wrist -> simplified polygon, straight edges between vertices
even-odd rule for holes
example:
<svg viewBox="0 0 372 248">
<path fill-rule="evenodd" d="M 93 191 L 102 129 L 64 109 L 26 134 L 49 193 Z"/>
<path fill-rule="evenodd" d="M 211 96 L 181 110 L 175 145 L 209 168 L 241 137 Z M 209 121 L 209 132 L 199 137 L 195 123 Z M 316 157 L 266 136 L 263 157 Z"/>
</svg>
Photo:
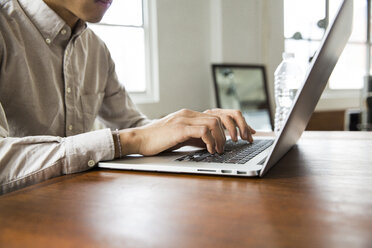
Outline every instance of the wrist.
<svg viewBox="0 0 372 248">
<path fill-rule="evenodd" d="M 124 129 L 119 131 L 120 140 L 121 144 L 121 152 L 122 156 L 125 156 L 131 154 L 137 154 L 139 153 L 139 149 L 141 142 L 141 140 L 138 132 L 138 128 L 132 128 L 128 129 Z"/>
<path fill-rule="evenodd" d="M 118 129 L 115 129 L 117 130 L 111 132 L 112 134 L 114 146 L 114 159 L 122 158 L 123 157 L 122 152 L 121 144 L 120 139 L 120 135 Z"/>
</svg>

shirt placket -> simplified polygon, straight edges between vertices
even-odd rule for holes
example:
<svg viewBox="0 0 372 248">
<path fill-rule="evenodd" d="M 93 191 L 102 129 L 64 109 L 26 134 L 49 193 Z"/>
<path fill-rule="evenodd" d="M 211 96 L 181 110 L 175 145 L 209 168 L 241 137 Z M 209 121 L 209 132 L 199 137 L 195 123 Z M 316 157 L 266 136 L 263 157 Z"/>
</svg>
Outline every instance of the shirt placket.
<svg viewBox="0 0 372 248">
<path fill-rule="evenodd" d="M 64 69 L 63 67 L 64 75 L 64 80 L 65 102 L 65 109 L 66 113 L 65 124 L 65 130 L 66 136 L 70 136 L 76 134 L 76 117 L 75 110 L 76 100 L 74 96 L 77 92 L 74 92 L 74 79 L 73 75 L 74 75 L 72 63 L 72 55 L 73 51 L 72 40 L 70 40 L 64 52 Z"/>
</svg>

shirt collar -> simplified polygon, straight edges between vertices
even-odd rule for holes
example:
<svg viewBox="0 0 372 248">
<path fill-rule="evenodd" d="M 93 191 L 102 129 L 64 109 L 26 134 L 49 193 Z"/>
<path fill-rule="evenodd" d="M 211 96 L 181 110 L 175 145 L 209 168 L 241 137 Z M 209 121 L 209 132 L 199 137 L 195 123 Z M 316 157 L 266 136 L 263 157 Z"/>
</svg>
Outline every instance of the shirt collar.
<svg viewBox="0 0 372 248">
<path fill-rule="evenodd" d="M 42 0 L 17 0 L 27 15 L 39 31 L 45 40 L 49 40 L 51 43 L 56 38 L 60 31 L 64 28 L 71 29 L 62 18 L 57 14 Z M 85 30 L 87 26 L 85 22 L 81 20 L 79 20 L 75 28 L 73 36 L 79 35 Z"/>
</svg>

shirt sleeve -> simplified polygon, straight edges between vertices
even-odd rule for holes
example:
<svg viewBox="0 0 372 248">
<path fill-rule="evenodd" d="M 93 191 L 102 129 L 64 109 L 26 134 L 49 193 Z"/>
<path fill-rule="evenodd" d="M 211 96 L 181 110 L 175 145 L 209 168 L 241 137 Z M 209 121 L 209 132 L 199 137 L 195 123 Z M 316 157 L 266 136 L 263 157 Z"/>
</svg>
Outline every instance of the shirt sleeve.
<svg viewBox="0 0 372 248">
<path fill-rule="evenodd" d="M 84 171 L 89 169 L 95 165 L 98 161 L 106 160 L 110 160 L 114 158 L 114 145 L 112 135 L 109 129 L 100 130 L 77 135 L 64 138 L 52 136 L 32 136 L 20 138 L 9 137 L 9 131 L 5 113 L 0 102 L 0 194 L 2 194 L 58 176 Z"/>
<path fill-rule="evenodd" d="M 1 72 L 3 58 L 4 50 L 4 40 L 3 36 L 1 32 L 1 29 L 0 32 L 0 70 Z"/>
<path fill-rule="evenodd" d="M 107 48 L 105 46 L 109 65 L 108 77 L 105 90 L 105 94 L 102 105 L 99 112 L 99 120 L 107 126 L 113 129 L 122 129 L 145 125 L 151 122 L 146 116 L 141 113 L 131 99 L 128 93 L 125 89 L 124 86 L 119 83 L 117 75 L 115 69 L 115 65 L 113 61 Z"/>
</svg>

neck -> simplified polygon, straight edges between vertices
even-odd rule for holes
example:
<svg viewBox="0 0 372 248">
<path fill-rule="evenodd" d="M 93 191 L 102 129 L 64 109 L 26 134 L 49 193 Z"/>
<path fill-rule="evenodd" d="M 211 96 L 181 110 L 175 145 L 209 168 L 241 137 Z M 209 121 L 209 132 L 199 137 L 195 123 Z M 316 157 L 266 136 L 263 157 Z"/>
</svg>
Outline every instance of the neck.
<svg viewBox="0 0 372 248">
<path fill-rule="evenodd" d="M 72 28 L 75 26 L 79 19 L 78 17 L 77 17 L 71 12 L 67 9 L 60 5 L 55 3 L 53 0 L 43 0 L 46 4 L 62 18 L 66 23 L 68 25 Z"/>
</svg>

